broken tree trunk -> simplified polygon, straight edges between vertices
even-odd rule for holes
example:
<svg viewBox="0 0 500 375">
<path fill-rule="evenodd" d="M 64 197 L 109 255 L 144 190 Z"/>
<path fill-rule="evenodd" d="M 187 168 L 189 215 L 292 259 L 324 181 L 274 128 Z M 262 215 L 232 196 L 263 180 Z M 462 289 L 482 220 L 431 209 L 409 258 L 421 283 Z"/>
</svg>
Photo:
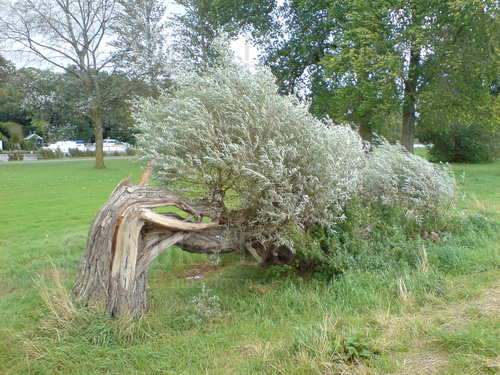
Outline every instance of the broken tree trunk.
<svg viewBox="0 0 500 375">
<path fill-rule="evenodd" d="M 146 186 L 148 170 L 138 185 L 131 185 L 129 180 L 122 181 L 114 190 L 106 203 L 97 214 L 91 226 L 88 236 L 86 250 L 80 266 L 80 272 L 74 287 L 75 298 L 84 304 L 91 303 L 103 305 L 111 316 L 126 316 L 139 317 L 148 310 L 147 289 L 147 272 L 150 264 L 162 251 L 174 245 L 186 251 L 196 253 L 224 253 L 247 249 L 261 263 L 289 263 L 293 257 L 293 250 L 281 246 L 266 253 L 262 251 L 262 246 L 249 239 L 242 233 L 229 233 L 226 226 L 219 224 L 221 210 L 200 201 L 191 201 L 174 192 L 161 188 Z M 190 221 L 172 213 L 156 213 L 151 208 L 173 206 L 183 211 L 192 217 L 194 221 Z M 202 223 L 204 217 L 212 218 L 212 222 Z M 255 248 L 261 249 L 260 254 Z"/>
</svg>

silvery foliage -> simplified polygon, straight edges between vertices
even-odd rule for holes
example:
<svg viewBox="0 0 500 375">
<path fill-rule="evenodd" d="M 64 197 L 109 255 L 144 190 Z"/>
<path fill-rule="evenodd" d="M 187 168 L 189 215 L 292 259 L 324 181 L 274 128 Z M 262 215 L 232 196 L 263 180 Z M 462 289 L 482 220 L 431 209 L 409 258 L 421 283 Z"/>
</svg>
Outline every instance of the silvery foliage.
<svg viewBox="0 0 500 375">
<path fill-rule="evenodd" d="M 157 99 L 142 99 L 136 104 L 135 118 L 138 130 L 137 143 L 141 159 L 154 167 L 158 179 L 169 185 L 175 182 L 184 182 L 196 192 L 202 187 L 210 200 L 222 202 L 227 191 L 235 192 L 238 198 L 236 209 L 244 210 L 247 221 L 246 229 L 262 235 L 282 234 L 286 226 L 301 226 L 311 223 L 328 223 L 343 214 L 343 207 L 357 189 L 360 176 L 360 167 L 365 159 L 362 139 L 350 127 L 316 119 L 308 111 L 306 106 L 293 97 L 279 95 L 272 75 L 268 69 L 258 68 L 253 71 L 226 58 L 219 66 L 205 73 L 185 76 L 181 85 L 174 92 L 165 92 Z"/>
<path fill-rule="evenodd" d="M 408 152 L 400 145 L 392 145 L 383 139 L 381 144 L 375 148 L 368 154 L 366 164 L 362 172 L 362 181 L 361 196 L 370 201 L 378 201 L 386 205 L 398 205 L 406 209 L 407 215 L 413 215 L 419 221 L 424 216 L 452 206 L 456 185 L 455 180 L 449 168 L 444 165 L 439 166 L 431 163 L 424 159 Z"/>
</svg>

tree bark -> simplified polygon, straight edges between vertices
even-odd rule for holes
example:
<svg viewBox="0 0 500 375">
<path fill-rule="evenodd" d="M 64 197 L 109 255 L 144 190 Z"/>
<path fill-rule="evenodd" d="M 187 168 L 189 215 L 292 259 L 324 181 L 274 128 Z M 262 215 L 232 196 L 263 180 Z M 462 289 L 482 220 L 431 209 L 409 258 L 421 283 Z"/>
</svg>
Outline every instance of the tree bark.
<svg viewBox="0 0 500 375">
<path fill-rule="evenodd" d="M 420 58 L 420 52 L 412 48 L 410 52 L 410 58 L 408 72 L 408 76 L 404 83 L 404 98 L 403 107 L 402 124 L 401 143 L 409 152 L 414 153 L 414 142 L 416 118 L 416 99 L 417 85 L 419 76 L 418 69 Z"/>
<path fill-rule="evenodd" d="M 86 250 L 80 265 L 80 271 L 74 287 L 74 294 L 77 300 L 84 304 L 98 304 L 105 308 L 110 316 L 126 316 L 137 317 L 142 315 L 148 310 L 147 289 L 147 271 L 150 264 L 166 248 L 175 245 L 186 251 L 196 253 L 225 253 L 252 248 L 251 254 L 262 264 L 276 264 L 291 263 L 294 255 L 293 249 L 283 246 L 272 248 L 263 246 L 242 232 L 230 232 L 227 226 L 219 224 L 220 210 L 202 201 L 191 201 L 169 190 L 143 185 L 130 186 L 130 180 L 123 180 L 114 190 L 106 204 L 98 212 L 91 226 L 88 236 Z M 161 206 L 173 206 L 192 216 L 195 221 L 190 221 L 172 213 L 157 213 L 150 209 Z M 207 224 L 201 221 L 204 216 L 213 220 Z"/>
<path fill-rule="evenodd" d="M 152 252 L 159 254 L 156 247 L 179 231 L 173 231 L 169 228 L 153 224 L 145 228 L 146 220 L 142 217 L 145 213 L 154 214 L 149 208 L 161 206 L 175 206 L 197 216 L 202 217 L 202 212 L 192 208 L 186 200 L 172 192 L 147 186 L 129 186 L 125 180 L 113 192 L 107 203 L 99 211 L 90 229 L 87 242 L 86 253 L 80 265 L 80 273 L 74 288 L 74 292 L 77 299 L 86 303 L 91 301 L 105 305 L 110 315 L 139 315 L 147 309 L 146 296 L 146 271 L 143 260 L 136 271 L 140 259 L 154 259 Z M 177 240 L 169 245 L 172 245 L 188 236 L 173 237 Z M 200 224 L 201 228 L 206 228 L 207 224 Z"/>
<path fill-rule="evenodd" d="M 95 133 L 95 168 L 100 169 L 105 168 L 104 158 L 103 143 L 103 123 L 102 112 L 98 109 L 96 109 L 93 118 Z"/>
<path fill-rule="evenodd" d="M 358 132 L 361 138 L 365 141 L 371 142 L 372 140 L 373 133 L 370 125 L 368 124 L 363 122 L 359 127 L 359 128 Z"/>
</svg>

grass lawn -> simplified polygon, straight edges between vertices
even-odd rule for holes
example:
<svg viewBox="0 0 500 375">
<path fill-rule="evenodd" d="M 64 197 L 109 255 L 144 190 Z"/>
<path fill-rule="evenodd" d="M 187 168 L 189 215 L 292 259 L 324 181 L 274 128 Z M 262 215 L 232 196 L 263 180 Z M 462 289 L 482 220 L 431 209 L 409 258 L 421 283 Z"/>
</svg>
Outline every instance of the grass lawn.
<svg viewBox="0 0 500 375">
<path fill-rule="evenodd" d="M 415 244 L 415 253 L 427 249 L 418 268 L 369 272 L 351 271 L 330 281 L 281 273 L 279 268 L 263 269 L 234 253 L 219 258 L 188 254 L 171 248 L 157 259 L 150 273 L 151 312 L 138 322 L 109 320 L 100 312 L 82 308 L 73 309 L 64 302 L 76 275 L 91 220 L 118 181 L 130 174 L 135 181 L 142 172 L 134 160 L 108 160 L 106 170 L 92 169 L 93 161 L 0 164 L 0 374 L 389 374 L 495 374 L 500 370 L 500 280 L 499 257 L 500 163 L 454 166 L 461 188 L 457 206 L 465 209 L 476 229 L 464 228 L 464 237 L 444 238 L 436 243 L 421 241 Z"/>
</svg>

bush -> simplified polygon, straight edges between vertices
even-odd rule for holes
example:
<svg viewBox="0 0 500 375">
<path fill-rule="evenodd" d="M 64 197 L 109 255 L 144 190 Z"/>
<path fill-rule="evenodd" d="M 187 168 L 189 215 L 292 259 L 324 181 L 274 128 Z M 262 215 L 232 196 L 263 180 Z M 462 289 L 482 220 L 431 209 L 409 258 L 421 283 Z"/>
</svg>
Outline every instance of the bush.
<svg viewBox="0 0 500 375">
<path fill-rule="evenodd" d="M 134 147 L 129 146 L 127 149 L 125 154 L 128 156 L 133 156 L 137 155 L 137 153 Z"/>
<path fill-rule="evenodd" d="M 21 143 L 21 147 L 23 150 L 30 151 L 35 151 L 39 149 L 39 148 L 34 140 L 30 140 L 26 141 L 22 141 Z"/>
<path fill-rule="evenodd" d="M 428 232 L 441 231 L 441 218 L 453 202 L 455 183 L 447 167 L 434 165 L 384 141 L 367 154 L 360 137 L 351 128 L 316 119 L 296 98 L 279 95 L 272 74 L 264 68 L 255 72 L 227 61 L 222 65 L 202 74 L 186 76 L 181 85 L 170 92 L 163 92 L 158 99 L 138 99 L 134 113 L 137 131 L 137 149 L 142 160 L 154 168 L 156 178 L 166 185 L 180 187 L 189 195 L 206 199 L 232 233 L 260 244 L 265 252 L 268 242 L 289 244 L 295 251 L 295 267 L 307 271 L 321 271 L 330 276 L 364 259 L 363 267 L 383 268 L 391 261 L 414 265 L 418 259 L 418 250 L 411 241 Z"/>
<path fill-rule="evenodd" d="M 19 149 L 21 144 L 23 141 L 23 127 L 19 124 L 14 122 L 8 121 L 10 122 L 0 122 L 0 136 L 2 140 L 7 141 L 6 146 L 11 150 L 15 149 Z"/>
<path fill-rule="evenodd" d="M 365 159 L 363 144 L 358 134 L 349 127 L 321 121 L 311 115 L 306 106 L 293 97 L 280 95 L 269 70 L 259 68 L 255 73 L 244 67 L 227 61 L 222 65 L 205 74 L 188 76 L 182 85 L 172 92 L 165 92 L 157 99 L 143 99 L 137 103 L 134 117 L 137 124 L 137 149 L 142 160 L 154 167 L 157 178 L 164 183 L 183 182 L 191 194 L 200 193 L 223 210 L 227 210 L 225 198 L 228 192 L 235 193 L 239 200 L 232 202 L 232 206 L 246 217 L 245 231 L 250 231 L 263 240 L 269 235 L 289 239 L 290 229 L 334 221 L 343 211 L 343 207 L 358 187 L 360 167 Z"/>
<path fill-rule="evenodd" d="M 312 227 L 305 234 L 297 234 L 294 238 L 296 253 L 295 267 L 303 271 L 314 271 L 323 277 L 330 277 L 347 269 L 360 268 L 364 270 L 385 269 L 390 267 L 415 266 L 419 258 L 419 247 L 414 245 L 422 238 L 435 240 L 440 238 L 440 233 L 447 228 L 453 203 L 455 187 L 455 180 L 446 166 L 438 166 L 408 152 L 398 145 L 391 145 L 383 140 L 368 153 L 366 163 L 361 169 L 361 184 L 357 197 L 347 202 L 344 212 L 345 218 L 329 225 Z"/>
<path fill-rule="evenodd" d="M 404 210 L 396 206 L 387 206 L 380 204 L 366 205 L 359 200 L 355 199 L 350 201 L 346 208 L 346 220 L 327 226 L 319 226 L 298 238 L 294 238 L 297 254 L 292 270 L 287 270 L 287 276 L 292 277 L 296 271 L 312 273 L 316 279 L 330 279 L 346 272 L 382 272 L 424 270 L 430 267 L 460 273 L 484 268 L 486 264 L 491 263 L 490 251 L 479 246 L 484 240 L 494 238 L 499 233 L 500 225 L 492 218 L 479 215 L 469 216 L 454 216 L 430 218 L 420 225 L 406 215 Z"/>
<path fill-rule="evenodd" d="M 426 140 L 434 144 L 430 149 L 431 160 L 436 161 L 466 163 L 472 163 L 489 162 L 493 161 L 500 156 L 500 133 L 490 128 L 477 125 L 466 125 L 456 124 L 447 129 L 443 130 L 427 135 Z"/>
<path fill-rule="evenodd" d="M 70 157 L 90 157 L 95 156 L 95 151 L 83 151 L 76 149 L 69 149 L 68 152 Z"/>
<path fill-rule="evenodd" d="M 38 151 L 38 155 L 40 159 L 54 159 L 63 158 L 64 156 L 64 154 L 60 151 L 55 151 L 48 149 L 41 149 Z"/>
<path fill-rule="evenodd" d="M 368 205 L 356 199 L 348 203 L 345 211 L 346 219 L 327 226 L 318 226 L 308 233 L 294 238 L 297 255 L 293 267 L 303 272 L 314 272 L 317 278 L 329 278 L 349 270 L 369 271 L 374 270 L 387 270 L 391 268 L 412 267 L 416 265 L 418 260 L 418 248 L 416 244 L 420 239 L 420 233 L 425 231 L 418 227 L 413 220 L 409 220 L 402 210 L 397 207 L 390 207 L 379 204 Z M 434 225 L 432 230 L 443 229 L 438 225 Z"/>
<path fill-rule="evenodd" d="M 376 146 L 368 155 L 365 167 L 362 172 L 362 187 L 359 195 L 367 202 L 378 202 L 384 205 L 401 207 L 409 217 L 413 217 L 418 221 L 446 212 L 453 203 L 455 188 L 455 181 L 448 167 L 444 165 L 435 165 L 420 157 L 409 153 L 401 145 L 392 145 L 383 140 L 380 145 Z"/>
<path fill-rule="evenodd" d="M 13 151 L 8 153 L 9 161 L 22 161 L 24 158 L 24 152 L 20 151 Z"/>
</svg>

